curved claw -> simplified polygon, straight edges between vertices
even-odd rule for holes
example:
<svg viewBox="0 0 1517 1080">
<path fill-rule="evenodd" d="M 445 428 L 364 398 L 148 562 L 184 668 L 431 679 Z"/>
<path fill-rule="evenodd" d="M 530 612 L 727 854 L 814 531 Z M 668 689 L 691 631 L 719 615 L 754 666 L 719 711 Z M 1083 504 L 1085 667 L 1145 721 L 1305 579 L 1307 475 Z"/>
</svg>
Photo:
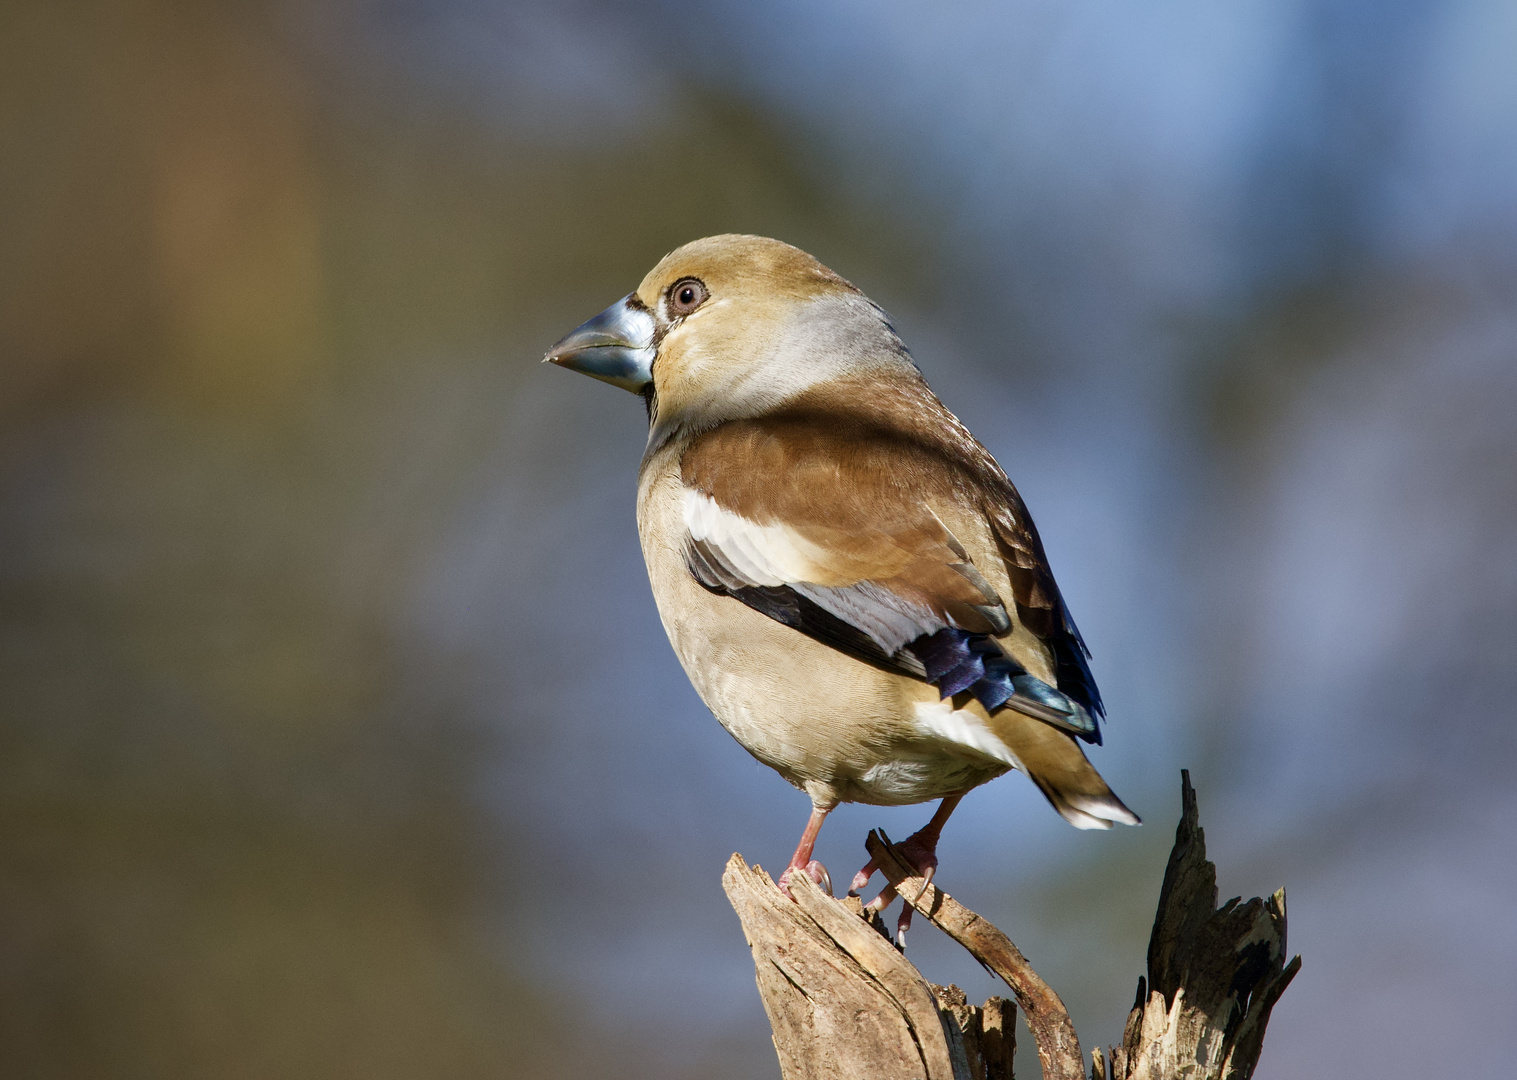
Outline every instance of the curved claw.
<svg viewBox="0 0 1517 1080">
<path fill-rule="evenodd" d="M 926 869 L 923 876 L 923 882 L 914 899 L 912 902 L 912 906 L 919 902 L 925 894 L 928 887 L 934 878 L 937 866 L 935 858 L 932 863 Z M 907 919 L 909 924 L 909 915 Z"/>
</svg>

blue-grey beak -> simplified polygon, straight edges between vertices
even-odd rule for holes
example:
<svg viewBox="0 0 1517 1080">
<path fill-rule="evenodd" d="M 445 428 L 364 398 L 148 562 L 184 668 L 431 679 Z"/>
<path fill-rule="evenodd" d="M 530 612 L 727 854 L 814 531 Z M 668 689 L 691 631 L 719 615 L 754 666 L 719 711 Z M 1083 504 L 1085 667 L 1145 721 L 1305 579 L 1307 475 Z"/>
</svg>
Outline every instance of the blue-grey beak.
<svg viewBox="0 0 1517 1080">
<path fill-rule="evenodd" d="M 553 346 L 545 356 L 545 360 L 640 394 L 652 382 L 654 319 L 630 294 L 577 328 Z"/>
</svg>

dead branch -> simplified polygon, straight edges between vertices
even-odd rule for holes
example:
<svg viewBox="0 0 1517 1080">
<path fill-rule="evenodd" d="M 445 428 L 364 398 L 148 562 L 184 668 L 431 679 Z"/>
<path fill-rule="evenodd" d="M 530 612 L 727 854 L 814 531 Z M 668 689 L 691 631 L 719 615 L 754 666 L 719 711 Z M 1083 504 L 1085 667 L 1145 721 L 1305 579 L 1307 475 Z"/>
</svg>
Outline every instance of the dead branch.
<svg viewBox="0 0 1517 1080">
<path fill-rule="evenodd" d="M 1277 890 L 1269 899 L 1230 900 L 1218 910 L 1215 865 L 1207 860 L 1196 797 L 1187 772 L 1182 772 L 1182 815 L 1166 871 L 1148 951 L 1148 979 L 1139 981 L 1137 1000 L 1127 1022 L 1122 1046 L 1111 1051 L 1114 1080 L 1156 1080 L 1179 1075 L 1182 1064 L 1190 1070 L 1185 1076 L 1247 1080 L 1256 1066 L 1271 1009 L 1301 966 L 1299 955 L 1287 964 L 1285 890 Z"/>
<path fill-rule="evenodd" d="M 878 920 L 868 922 L 857 899 L 836 901 L 800 874 L 792 884 L 795 902 L 786 899 L 762 870 L 733 855 L 722 879 L 753 953 L 758 984 L 785 1080 L 1011 1080 L 1014 1049 L 1014 1007 L 999 997 L 972 1007 L 958 988 L 932 986 L 890 942 Z M 1119 1048 L 1092 1051 L 1092 1077 L 1101 1080 L 1247 1080 L 1257 1062 L 1270 1011 L 1301 964 L 1298 956 L 1285 965 L 1285 893 L 1216 908 L 1215 867 L 1207 861 L 1194 790 L 1182 772 L 1182 815 L 1162 888 L 1148 955 L 1148 968 Z M 913 906 L 1009 985 L 1034 1037 L 1045 1080 L 1085 1080 L 1084 1056 L 1063 1002 L 1000 930 L 921 877 L 881 834 L 871 833 L 866 845 L 890 884 Z"/>
<path fill-rule="evenodd" d="M 1033 1034 L 1045 1080 L 1083 1080 L 1084 1072 L 1080 1045 L 1068 1013 L 1056 992 L 1036 973 L 1021 952 L 998 928 L 963 906 L 939 888 L 925 883 L 915 869 L 875 830 L 866 841 L 866 848 L 888 881 L 907 902 L 965 948 L 1010 986 Z"/>
</svg>

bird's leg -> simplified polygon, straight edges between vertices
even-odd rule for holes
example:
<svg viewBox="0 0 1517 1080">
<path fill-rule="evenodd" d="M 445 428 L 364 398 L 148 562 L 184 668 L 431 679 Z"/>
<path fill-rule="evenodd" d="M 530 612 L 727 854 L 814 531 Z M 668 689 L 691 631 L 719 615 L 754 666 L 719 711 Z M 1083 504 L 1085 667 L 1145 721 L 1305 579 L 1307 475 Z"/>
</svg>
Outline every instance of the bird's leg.
<svg viewBox="0 0 1517 1080">
<path fill-rule="evenodd" d="M 962 798 L 964 793 L 945 797 L 928 823 L 896 848 L 921 872 L 924 879 L 915 899 L 919 899 L 934 876 L 937 866 L 936 847 L 945 823 Z M 878 865 L 872 858 L 856 875 L 850 886 L 849 895 L 855 895 L 865 887 Z M 881 912 L 897 897 L 896 888 L 887 884 L 880 894 L 866 906 L 866 911 Z M 903 944 L 905 932 L 910 926 L 914 909 L 911 904 L 903 903 L 903 908 L 898 920 L 897 941 Z"/>
<path fill-rule="evenodd" d="M 824 866 L 818 861 L 811 858 L 820 829 L 830 809 L 823 809 L 814 805 L 809 820 L 798 845 L 786 869 L 780 878 L 778 886 L 785 895 L 792 898 L 788 883 L 790 875 L 798 870 L 808 875 L 831 895 L 832 891 L 830 876 Z"/>
<path fill-rule="evenodd" d="M 924 876 L 923 890 L 933 877 L 938 863 L 936 856 L 936 846 L 946 821 L 963 797 L 963 792 L 944 798 L 928 823 L 897 847 Z M 854 895 L 864 888 L 877 868 L 877 862 L 872 858 L 856 875 L 851 884 L 849 894 Z M 895 896 L 894 889 L 887 886 L 886 891 Z"/>
</svg>

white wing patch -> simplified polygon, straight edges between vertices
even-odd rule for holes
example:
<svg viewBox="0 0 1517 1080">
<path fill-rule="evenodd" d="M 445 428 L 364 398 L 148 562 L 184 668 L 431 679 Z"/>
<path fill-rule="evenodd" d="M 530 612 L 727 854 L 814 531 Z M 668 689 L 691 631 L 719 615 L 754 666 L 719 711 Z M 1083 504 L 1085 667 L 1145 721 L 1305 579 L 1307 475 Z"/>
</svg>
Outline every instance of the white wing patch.
<svg viewBox="0 0 1517 1080">
<path fill-rule="evenodd" d="M 819 569 L 805 550 L 814 546 L 783 525 L 763 526 L 724 509 L 708 496 L 694 489 L 685 489 L 682 509 L 684 521 L 692 539 L 704 542 L 721 556 L 728 567 L 751 585 L 773 587 L 805 581 L 819 575 Z"/>
<path fill-rule="evenodd" d="M 951 701 L 944 700 L 935 702 L 918 702 L 915 707 L 915 719 L 918 726 L 925 733 L 976 751 L 1024 772 L 1023 764 L 1003 741 L 993 733 L 987 725 L 971 711 L 954 709 Z"/>
<path fill-rule="evenodd" d="M 828 577 L 824 564 L 825 550 L 785 525 L 761 525 L 719 506 L 711 497 L 695 489 L 685 489 L 682 508 L 683 518 L 692 540 L 699 542 L 722 564 L 720 568 L 742 584 L 761 587 L 788 587 L 834 616 L 865 632 L 890 657 L 919 636 L 936 632 L 948 625 L 926 606 L 901 597 L 888 588 L 867 580 L 836 586 L 818 584 L 816 579 Z"/>
</svg>

